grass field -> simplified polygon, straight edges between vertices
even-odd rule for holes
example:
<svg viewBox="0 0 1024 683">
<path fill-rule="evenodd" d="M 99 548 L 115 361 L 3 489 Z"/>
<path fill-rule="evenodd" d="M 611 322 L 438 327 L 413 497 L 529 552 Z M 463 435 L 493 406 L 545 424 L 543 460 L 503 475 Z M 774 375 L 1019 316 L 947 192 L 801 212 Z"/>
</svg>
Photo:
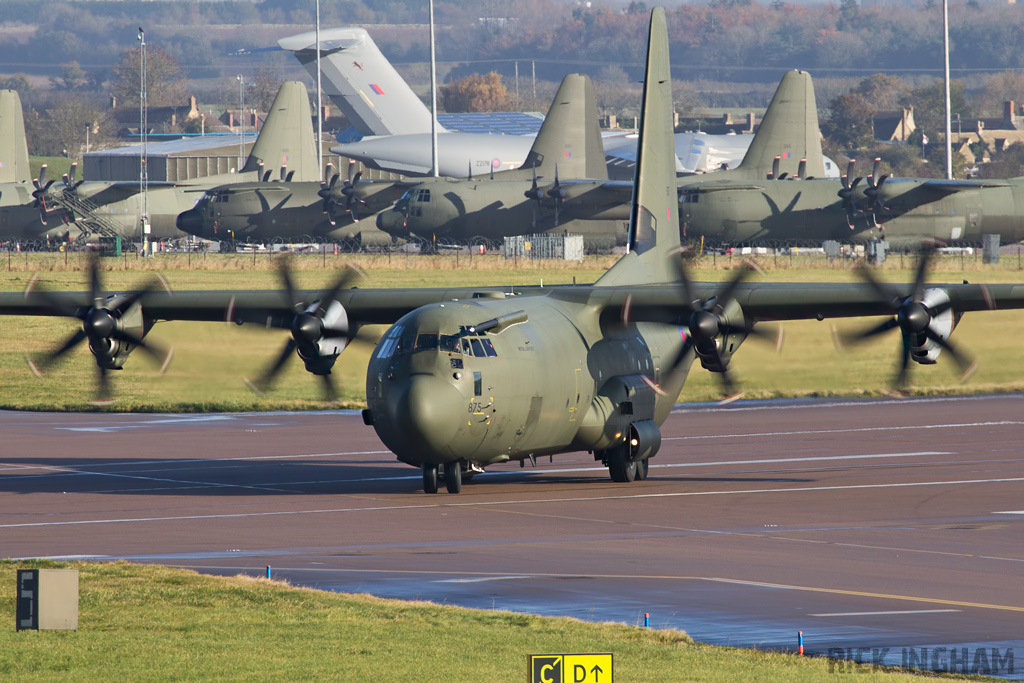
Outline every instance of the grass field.
<svg viewBox="0 0 1024 683">
<path fill-rule="evenodd" d="M 160 323 L 149 337 L 174 348 L 176 357 L 163 378 L 148 359 L 137 353 L 113 379 L 119 410 L 172 411 L 299 409 L 323 407 L 318 380 L 304 371 L 297 359 L 289 363 L 274 391 L 263 397 L 249 391 L 242 378 L 257 376 L 287 341 L 287 332 L 213 323 Z M 750 398 L 881 394 L 890 381 L 900 351 L 896 333 L 840 354 L 832 344 L 831 321 L 785 323 L 785 346 L 778 356 L 772 346 L 749 340 L 730 364 Z M 407 287 L 552 284 L 594 281 L 615 259 L 595 256 L 580 264 L 516 264 L 497 257 L 362 256 L 354 258 L 330 255 L 295 258 L 295 277 L 300 288 L 321 288 L 333 280 L 335 269 L 349 259 L 366 270 L 370 287 Z M 22 409 L 82 409 L 90 399 L 96 370 L 85 345 L 41 380 L 30 374 L 23 356 L 44 353 L 75 332 L 76 322 L 61 319 L 0 317 L 0 407 Z M 979 369 L 969 383 L 961 385 L 955 364 L 943 357 L 936 366 L 911 368 L 915 392 L 937 394 L 1024 390 L 1024 363 L 1020 363 L 1018 339 L 1024 338 L 1024 312 L 998 311 L 966 315 L 955 334 L 956 343 L 979 358 Z M 160 270 L 177 291 L 204 289 L 257 289 L 278 287 L 275 265 L 266 256 L 164 255 L 143 261 L 132 255 L 122 259 L 104 259 L 104 286 L 114 291 L 138 287 Z M 34 255 L 11 253 L 8 271 L 0 253 L 0 291 L 21 291 L 36 271 L 43 285 L 52 290 L 84 290 L 85 259 L 78 255 Z M 847 263 L 828 264 L 816 257 L 769 257 L 760 261 L 767 281 L 854 282 Z M 1000 266 L 983 266 L 977 258 L 952 256 L 939 259 L 931 279 L 936 282 L 1024 282 L 1017 258 L 1004 256 Z M 363 404 L 367 352 L 354 349 L 343 354 L 333 370 L 345 406 L 358 407 Z M 705 401 L 720 397 L 716 376 L 695 366 L 680 400 Z M 705 257 L 694 263 L 692 278 L 713 281 L 727 278 L 739 259 Z M 913 277 L 913 261 L 896 256 L 880 272 L 880 278 L 905 282 Z M 839 329 L 856 329 L 873 321 L 839 321 Z"/>
<path fill-rule="evenodd" d="M 0 628 L 0 679 L 25 683 L 37 681 L 370 681 L 500 683 L 525 680 L 528 654 L 613 652 L 615 680 L 621 683 L 784 681 L 797 683 L 848 679 L 848 675 L 829 673 L 829 663 L 823 659 L 694 644 L 683 632 L 617 624 L 589 624 L 572 619 L 540 617 L 512 612 L 471 610 L 423 602 L 406 602 L 296 588 L 264 579 L 245 577 L 219 578 L 178 569 L 123 563 L 0 562 L 0 607 L 9 617 Z M 79 631 L 15 631 L 16 569 L 32 567 L 73 568 L 80 570 Z M 858 681 L 920 681 L 920 676 L 863 669 L 854 678 Z"/>
</svg>

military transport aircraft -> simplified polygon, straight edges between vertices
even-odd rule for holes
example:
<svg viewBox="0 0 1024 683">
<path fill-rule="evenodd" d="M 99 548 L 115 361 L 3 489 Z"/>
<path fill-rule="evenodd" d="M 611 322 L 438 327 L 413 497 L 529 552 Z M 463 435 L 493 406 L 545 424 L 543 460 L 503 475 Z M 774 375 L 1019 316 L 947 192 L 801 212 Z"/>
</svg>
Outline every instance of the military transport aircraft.
<svg viewBox="0 0 1024 683">
<path fill-rule="evenodd" d="M 106 294 L 94 265 L 88 293 L 55 293 L 32 289 L 24 294 L 0 294 L 0 314 L 67 316 L 83 325 L 55 351 L 36 361 L 41 370 L 86 340 L 102 373 L 121 367 L 135 347 L 159 357 L 159 347 L 144 339 L 158 320 L 225 320 L 286 329 L 291 333 L 277 364 L 295 352 L 313 374 L 326 375 L 361 325 L 391 325 L 372 353 L 367 373 L 365 420 L 402 462 L 421 468 L 424 491 L 437 492 L 440 473 L 449 492 L 460 492 L 464 476 L 490 464 L 584 450 L 606 465 L 614 482 L 644 479 L 661 443 L 660 426 L 673 407 L 694 360 L 721 374 L 729 387 L 728 362 L 747 336 L 768 336 L 758 324 L 769 320 L 884 316 L 888 319 L 863 335 L 900 330 L 903 362 L 931 363 L 945 349 L 962 366 L 968 361 L 947 339 L 965 312 L 1024 307 L 1024 285 L 926 284 L 924 260 L 912 286 L 881 285 L 868 275 L 864 284 L 749 283 L 743 269 L 725 284 L 691 282 L 681 267 L 671 135 L 671 89 L 665 12 L 653 9 L 643 96 L 639 160 L 631 209 L 629 251 L 593 285 L 523 288 L 353 289 L 349 272 L 324 292 L 296 292 L 285 270 L 283 291 L 216 291 L 165 293 L 156 283 L 135 292 Z"/>
<path fill-rule="evenodd" d="M 531 231 L 530 213 L 534 214 L 532 231 L 538 231 L 536 207 L 532 203 L 525 206 L 521 187 L 504 181 L 526 178 L 527 188 L 551 177 L 608 179 L 601 144 L 597 105 L 589 77 L 571 74 L 564 79 L 527 157 L 528 168 L 487 174 L 474 179 L 469 165 L 463 179 L 419 179 L 408 181 L 361 182 L 350 166 L 348 179 L 339 184 L 339 176 L 328 173 L 329 183 L 259 183 L 237 184 L 209 190 L 193 209 L 180 214 L 177 228 L 208 239 L 223 239 L 229 233 L 238 238 L 263 239 L 306 235 L 336 239 L 357 239 L 363 244 L 389 243 L 392 238 L 408 238 L 413 231 L 423 237 L 476 236 L 463 230 L 412 231 L 405 226 L 420 219 L 423 212 L 432 218 L 434 207 L 467 207 L 458 215 L 463 224 L 489 226 L 481 232 L 492 238 Z M 374 222 L 358 220 L 390 206 L 411 186 L 417 209 L 387 213 L 391 220 Z M 602 243 L 615 242 L 615 224 L 603 222 L 582 226 L 577 222 L 568 227 Z M 566 220 L 593 217 L 603 209 L 574 200 L 566 212 Z M 614 209 L 628 219 L 627 211 L 618 204 L 624 200 L 616 196 Z M 502 199 L 510 191 L 520 196 L 510 205 Z M 550 227 L 552 210 L 546 209 L 542 220 Z"/>
<path fill-rule="evenodd" d="M 390 234 L 403 237 L 412 233 L 428 239 L 432 237 L 464 241 L 479 236 L 491 238 L 557 229 L 584 234 L 589 243 L 614 241 L 625 244 L 625 231 L 618 235 L 618 222 L 628 220 L 632 182 L 609 181 L 604 164 L 599 162 L 601 143 L 596 100 L 588 79 L 582 86 L 583 76 L 575 76 L 580 82 L 578 90 L 586 93 L 586 108 L 555 105 L 583 101 L 564 80 L 536 142 L 540 143 L 553 115 L 560 114 L 555 130 L 571 131 L 573 135 L 586 135 L 585 160 L 578 152 L 572 157 L 533 152 L 519 170 L 474 180 L 428 179 L 409 189 L 395 207 L 378 215 L 377 226 Z M 831 161 L 823 157 L 812 78 L 805 71 L 786 72 L 741 163 L 735 168 L 710 175 L 679 177 L 680 203 L 690 198 L 685 189 L 702 178 L 711 177 L 719 184 L 737 183 L 745 187 L 770 175 L 791 175 L 822 177 Z M 565 224 L 574 219 L 585 219 L 587 224 Z M 542 158 L 547 168 L 532 168 Z M 549 141 L 544 150 L 556 148 Z"/>
<path fill-rule="evenodd" d="M 207 189 L 230 184 L 262 181 L 268 182 L 280 166 L 283 179 L 319 182 L 320 178 L 306 86 L 300 82 L 285 82 L 280 89 L 246 161 L 239 172 L 194 178 L 176 183 L 150 182 L 148 188 L 148 215 L 151 228 L 151 239 L 175 238 L 185 236 L 176 226 L 178 214 L 194 207 Z M 141 237 L 141 216 L 143 212 L 143 199 L 139 181 L 76 181 L 72 175 L 48 197 L 51 203 L 64 209 L 78 220 L 96 216 L 107 231 L 127 237 Z"/>
<path fill-rule="evenodd" d="M 478 235 L 492 239 L 554 229 L 583 234 L 587 242 L 613 245 L 619 236 L 616 224 L 610 219 L 628 220 L 628 195 L 597 192 L 608 177 L 602 147 L 597 105 L 592 83 L 586 75 L 569 74 L 563 80 L 523 166 L 518 169 L 462 178 L 426 178 L 414 184 L 392 209 L 377 215 L 377 226 L 389 234 L 403 238 L 413 234 L 426 238 L 449 238 L 464 242 Z"/>
<path fill-rule="evenodd" d="M 331 148 L 333 152 L 361 161 L 366 167 L 412 175 L 428 175 L 431 169 L 431 116 L 428 109 L 381 53 L 368 33 L 363 28 L 347 27 L 320 30 L 321 71 L 324 91 L 364 138 Z M 524 164 L 533 142 L 533 135 L 501 135 L 448 131 L 440 127 L 438 170 L 441 176 L 462 177 L 469 163 L 473 175 L 518 168 Z M 701 133 L 679 133 L 674 136 L 678 173 L 692 173 L 718 170 L 724 164 L 733 167 L 741 160 L 752 139 L 749 135 L 709 135 Z M 606 137 L 604 147 L 610 170 L 632 174 L 637 142 L 635 135 L 619 134 Z M 311 31 L 279 40 L 280 49 L 291 51 L 312 77 L 316 78 L 316 33 Z"/>
<path fill-rule="evenodd" d="M 806 180 L 801 178 L 763 179 L 751 182 L 709 178 L 680 187 L 680 220 L 684 235 L 733 244 L 748 244 L 760 241 L 814 241 L 833 240 L 858 243 L 884 238 L 893 246 L 913 246 L 924 240 L 980 242 L 983 234 L 998 234 L 1004 244 L 1024 240 L 1024 178 L 989 180 L 949 180 L 894 178 L 879 173 L 879 159 L 875 159 L 868 178 L 854 177 L 855 161 L 849 162 L 847 172 L 839 181 L 822 179 Z"/>
<path fill-rule="evenodd" d="M 287 241 L 299 241 L 303 239 L 348 240 L 364 246 L 391 244 L 392 236 L 377 229 L 372 220 L 360 220 L 392 205 L 404 190 L 405 184 L 393 181 L 372 181 L 360 183 L 361 172 L 354 172 L 355 161 L 350 164 L 347 178 L 339 183 L 340 175 L 329 166 L 325 169 L 326 182 L 271 182 L 233 183 L 208 189 L 193 208 L 179 214 L 176 223 L 178 230 L 210 240 L 223 240 L 227 239 L 256 241 L 281 238 Z"/>
<path fill-rule="evenodd" d="M 38 179 L 32 179 L 30 167 L 22 106 L 19 94 L 13 90 L 0 90 L 0 241 L 18 241 L 35 240 L 62 233 L 66 230 L 58 221 L 48 227 L 45 221 L 49 213 L 46 203 L 45 189 L 54 181 L 46 181 L 44 164 Z"/>
</svg>

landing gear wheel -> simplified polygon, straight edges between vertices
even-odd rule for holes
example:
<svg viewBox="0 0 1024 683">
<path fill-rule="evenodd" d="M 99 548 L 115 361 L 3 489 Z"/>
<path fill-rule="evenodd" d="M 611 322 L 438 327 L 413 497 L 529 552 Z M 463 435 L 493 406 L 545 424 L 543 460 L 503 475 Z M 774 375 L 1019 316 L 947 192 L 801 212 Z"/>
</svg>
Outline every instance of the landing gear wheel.
<svg viewBox="0 0 1024 683">
<path fill-rule="evenodd" d="M 610 476 L 613 482 L 622 483 L 628 483 L 635 480 L 637 473 L 637 463 L 633 461 L 629 460 L 624 448 L 620 448 L 613 451 L 608 455 L 607 460 Z"/>
<path fill-rule="evenodd" d="M 426 463 L 422 465 L 423 483 L 424 493 L 434 494 L 438 492 L 438 466 L 435 464 L 430 464 Z"/>
<path fill-rule="evenodd" d="M 461 462 L 458 460 L 444 463 L 444 474 L 447 491 L 452 494 L 456 494 L 460 493 L 462 486 L 462 473 Z"/>
<path fill-rule="evenodd" d="M 644 459 L 639 461 L 635 462 L 636 470 L 636 475 L 635 477 L 636 481 L 641 481 L 646 480 L 649 470 L 649 459 Z"/>
</svg>

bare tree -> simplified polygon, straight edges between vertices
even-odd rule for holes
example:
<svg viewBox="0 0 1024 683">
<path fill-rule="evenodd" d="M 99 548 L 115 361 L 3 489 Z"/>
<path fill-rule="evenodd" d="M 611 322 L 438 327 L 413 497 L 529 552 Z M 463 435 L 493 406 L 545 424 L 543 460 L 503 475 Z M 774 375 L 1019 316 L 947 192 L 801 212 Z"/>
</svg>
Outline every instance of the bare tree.
<svg viewBox="0 0 1024 683">
<path fill-rule="evenodd" d="M 161 47 L 146 47 L 146 85 L 149 107 L 178 105 L 184 102 L 188 91 L 188 84 L 182 65 Z M 139 105 L 141 78 L 140 47 L 124 52 L 120 61 L 113 68 L 112 91 L 119 105 Z"/>
</svg>

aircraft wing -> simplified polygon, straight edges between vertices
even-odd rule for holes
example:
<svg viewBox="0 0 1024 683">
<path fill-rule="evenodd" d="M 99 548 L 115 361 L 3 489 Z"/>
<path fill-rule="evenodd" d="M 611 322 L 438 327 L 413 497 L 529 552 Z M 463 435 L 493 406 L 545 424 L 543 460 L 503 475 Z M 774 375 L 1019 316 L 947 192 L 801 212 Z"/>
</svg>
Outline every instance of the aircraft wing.
<svg viewBox="0 0 1024 683">
<path fill-rule="evenodd" d="M 357 325 L 390 324 L 419 307 L 433 303 L 471 299 L 483 292 L 503 291 L 508 296 L 547 296 L 577 303 L 588 302 L 605 310 L 620 311 L 629 301 L 630 320 L 677 324 L 684 310 L 684 295 L 679 285 L 658 285 L 599 287 L 585 286 L 526 286 L 412 289 L 343 289 L 334 297 L 345 309 L 351 323 Z M 882 300 L 874 287 L 861 283 L 746 283 L 738 285 L 734 298 L 750 321 L 821 319 L 888 315 L 892 313 L 892 300 Z M 168 293 L 161 291 L 146 295 L 141 302 L 145 316 L 152 321 L 217 321 L 287 327 L 295 310 L 283 290 L 247 290 L 243 291 L 197 291 Z M 945 291 L 957 312 L 1024 308 L 1024 284 L 928 284 L 927 288 Z M 0 293 L 0 315 L 60 315 L 51 304 L 59 301 L 61 309 L 85 311 L 93 304 L 88 292 L 47 293 L 44 298 L 18 293 Z M 692 293 L 706 300 L 716 295 L 723 283 L 692 283 Z M 313 304 L 324 293 L 316 290 L 294 292 L 305 305 Z M 894 296 L 904 298 L 912 295 L 911 284 L 890 284 Z"/>
</svg>

